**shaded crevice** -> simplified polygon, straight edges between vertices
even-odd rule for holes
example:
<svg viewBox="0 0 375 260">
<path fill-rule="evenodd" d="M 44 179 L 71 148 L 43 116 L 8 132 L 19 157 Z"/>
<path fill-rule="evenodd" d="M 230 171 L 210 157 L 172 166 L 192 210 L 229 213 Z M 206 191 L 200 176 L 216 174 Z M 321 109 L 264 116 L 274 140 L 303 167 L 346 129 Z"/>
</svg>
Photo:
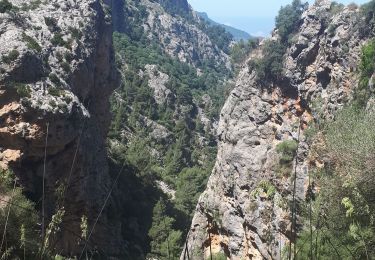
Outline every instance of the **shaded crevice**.
<svg viewBox="0 0 375 260">
<path fill-rule="evenodd" d="M 330 77 L 331 69 L 327 67 L 324 70 L 320 71 L 317 72 L 317 81 L 318 85 L 320 82 L 321 84 L 324 89 L 327 88 L 327 87 L 331 81 L 331 75 Z"/>
</svg>

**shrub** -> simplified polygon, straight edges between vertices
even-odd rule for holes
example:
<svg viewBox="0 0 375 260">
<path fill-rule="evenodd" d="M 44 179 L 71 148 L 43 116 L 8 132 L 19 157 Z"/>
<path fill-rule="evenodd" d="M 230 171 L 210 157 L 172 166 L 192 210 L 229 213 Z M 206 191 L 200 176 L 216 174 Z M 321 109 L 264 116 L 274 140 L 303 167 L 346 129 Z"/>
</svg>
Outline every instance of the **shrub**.
<svg viewBox="0 0 375 260">
<path fill-rule="evenodd" d="M 72 52 L 71 54 L 68 50 L 66 53 L 65 51 L 64 57 L 67 62 L 71 62 L 73 59 L 73 57 Z"/>
<path fill-rule="evenodd" d="M 369 82 L 372 75 L 375 71 L 375 39 L 374 39 L 363 47 L 362 51 L 361 60 L 360 67 L 359 65 L 361 75 L 360 76 L 360 82 L 358 87 L 355 92 L 355 100 L 356 104 L 360 107 L 366 106 L 368 100 L 372 93 L 369 87 Z"/>
<path fill-rule="evenodd" d="M 206 257 L 207 260 L 212 260 L 210 259 L 215 260 L 227 260 L 227 257 L 224 253 L 220 252 L 219 253 L 213 254 L 212 257 L 210 255 L 207 259 Z"/>
<path fill-rule="evenodd" d="M 61 82 L 58 76 L 54 73 L 50 73 L 49 76 L 50 81 L 56 85 L 60 85 Z"/>
<path fill-rule="evenodd" d="M 50 99 L 49 104 L 52 108 L 54 108 L 58 105 L 57 104 L 55 100 L 51 100 Z"/>
<path fill-rule="evenodd" d="M 57 31 L 58 28 L 56 19 L 52 17 L 44 17 L 45 24 L 46 24 L 51 31 Z"/>
<path fill-rule="evenodd" d="M 4 13 L 9 11 L 12 10 L 13 6 L 8 0 L 1 0 L 0 3 L 0 13 Z"/>
<path fill-rule="evenodd" d="M 67 73 L 69 73 L 71 70 L 70 64 L 67 62 L 62 62 L 61 65 L 62 69 Z"/>
<path fill-rule="evenodd" d="M 76 28 L 73 27 L 69 27 L 70 32 L 73 39 L 78 40 L 82 37 L 82 34 L 80 30 Z"/>
<path fill-rule="evenodd" d="M 9 64 L 14 61 L 18 58 L 19 54 L 18 50 L 14 49 L 11 51 L 10 51 L 8 55 L 4 56 L 3 55 L 2 61 L 8 64 Z"/>
<path fill-rule="evenodd" d="M 23 40 L 27 43 L 27 47 L 38 52 L 41 52 L 42 50 L 41 46 L 39 45 L 37 41 L 30 36 L 29 36 L 25 33 L 23 33 L 22 36 Z"/>
<path fill-rule="evenodd" d="M 256 48 L 258 44 L 258 41 L 254 39 L 251 39 L 246 42 L 242 40 L 232 46 L 230 53 L 231 58 L 234 63 L 240 63 L 244 61 L 248 56 L 252 50 Z"/>
<path fill-rule="evenodd" d="M 276 150 L 280 155 L 281 153 L 280 164 L 288 165 L 292 162 L 294 157 L 295 157 L 298 146 L 298 144 L 296 141 L 292 140 L 286 140 L 277 145 Z"/>
<path fill-rule="evenodd" d="M 0 231 L 3 235 L 6 220 L 8 215 L 9 216 L 6 231 L 6 243 L 8 248 L 12 248 L 14 249 L 9 251 L 8 259 L 36 259 L 36 255 L 39 246 L 37 241 L 35 238 L 39 236 L 37 230 L 38 217 L 35 209 L 35 205 L 24 196 L 21 188 L 15 188 L 13 191 L 14 174 L 8 171 L 0 171 L 0 190 L 1 198 L 11 201 L 12 204 L 4 204 L 5 206 L 0 208 Z M 8 214 L 9 209 L 9 215 Z"/>
<path fill-rule="evenodd" d="M 285 45 L 278 41 L 273 41 L 271 40 L 266 42 L 263 48 L 263 58 L 255 60 L 251 60 L 248 65 L 251 69 L 255 69 L 259 80 L 268 81 L 276 80 L 282 78 L 283 66 L 283 57 L 285 53 L 286 49 Z"/>
<path fill-rule="evenodd" d="M 337 27 L 337 25 L 331 24 L 330 24 L 328 28 L 328 35 L 331 37 L 333 37 L 335 34 Z"/>
<path fill-rule="evenodd" d="M 55 33 L 51 40 L 51 43 L 55 46 L 63 46 L 67 43 L 63 40 L 63 36 L 60 32 L 56 32 L 58 33 Z"/>
<path fill-rule="evenodd" d="M 344 9 L 345 5 L 342 4 L 334 1 L 331 4 L 330 9 L 330 13 L 334 15 L 340 12 Z"/>
<path fill-rule="evenodd" d="M 63 90 L 60 89 L 55 87 L 52 87 L 48 88 L 48 93 L 53 96 L 58 97 L 62 95 L 63 94 Z"/>
<path fill-rule="evenodd" d="M 24 84 L 19 84 L 16 86 L 17 92 L 18 93 L 20 97 L 29 97 L 27 98 L 31 97 L 31 90 L 29 86 Z"/>
<path fill-rule="evenodd" d="M 71 39 L 66 40 L 66 42 L 63 38 L 63 36 L 60 32 L 56 32 L 53 37 L 52 36 L 51 43 L 55 46 L 63 46 L 68 49 L 70 49 L 72 48 L 72 44 L 73 40 Z"/>
<path fill-rule="evenodd" d="M 289 40 L 289 36 L 298 29 L 300 22 L 300 18 L 302 14 L 306 7 L 306 5 L 302 4 L 300 0 L 293 0 L 292 4 L 290 4 L 286 6 L 281 8 L 275 20 L 276 24 L 276 28 L 278 29 L 278 33 L 280 37 L 282 42 L 286 42 Z"/>
<path fill-rule="evenodd" d="M 57 51 L 55 55 L 58 61 L 61 62 L 63 60 L 63 56 L 61 52 L 59 51 Z"/>
<path fill-rule="evenodd" d="M 322 158 L 325 158 L 325 166 L 316 179 L 317 185 L 320 189 L 316 201 L 312 203 L 313 220 L 306 213 L 306 223 L 319 223 L 324 218 L 324 224 L 315 227 L 323 236 L 314 234 L 313 239 L 319 247 L 312 248 L 323 259 L 336 259 L 339 253 L 342 259 L 365 259 L 375 254 L 375 225 L 373 219 L 375 215 L 375 161 L 374 157 L 375 151 L 375 133 L 373 129 L 375 122 L 375 114 L 355 106 L 350 106 L 337 113 L 334 121 L 326 122 L 324 132 L 320 133 L 323 137 L 324 145 L 318 151 Z M 302 259 L 308 259 L 311 251 L 310 243 L 302 243 L 311 237 L 307 224 L 306 231 L 302 233 L 297 246 Z M 337 245 L 335 249 L 332 249 L 332 244 Z M 320 210 L 324 208 L 324 213 Z M 355 252 L 355 258 L 352 253 Z"/>
<path fill-rule="evenodd" d="M 29 6 L 30 9 L 33 10 L 39 7 L 42 2 L 41 0 L 35 0 L 31 2 Z"/>
<path fill-rule="evenodd" d="M 30 4 L 24 3 L 22 3 L 21 10 L 24 11 L 34 10 L 39 7 L 42 2 L 40 1 L 42 0 L 34 0 L 36 1 L 31 1 Z"/>
<path fill-rule="evenodd" d="M 265 193 L 267 198 L 269 199 L 273 199 L 276 193 L 276 189 L 274 185 L 270 182 L 265 180 L 262 180 L 258 185 L 258 187 L 254 190 L 251 192 L 251 196 L 254 198 L 258 196 L 261 193 Z"/>
</svg>

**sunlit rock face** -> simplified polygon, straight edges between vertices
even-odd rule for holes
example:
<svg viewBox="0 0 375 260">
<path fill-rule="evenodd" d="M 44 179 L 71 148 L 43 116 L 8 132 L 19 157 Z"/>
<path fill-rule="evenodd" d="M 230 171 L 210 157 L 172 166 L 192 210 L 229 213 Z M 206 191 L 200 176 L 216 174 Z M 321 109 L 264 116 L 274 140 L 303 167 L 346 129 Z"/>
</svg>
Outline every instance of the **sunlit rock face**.
<svg viewBox="0 0 375 260">
<path fill-rule="evenodd" d="M 293 44 L 287 50 L 283 64 L 284 80 L 260 85 L 256 72 L 245 64 L 238 76 L 236 84 L 221 112 L 221 117 L 218 130 L 219 146 L 216 163 L 205 192 L 200 197 L 187 239 L 187 245 L 181 255 L 182 260 L 187 253 L 194 259 L 203 259 L 210 255 L 210 244 L 212 253 L 222 252 L 231 259 L 278 259 L 289 241 L 291 220 L 290 203 L 292 199 L 294 166 L 297 172 L 296 187 L 297 201 L 304 201 L 308 184 L 307 170 L 309 165 L 321 162 L 308 160 L 309 147 L 305 135 L 305 130 L 310 122 L 324 118 L 329 118 L 346 103 L 351 99 L 352 92 L 358 83 L 356 69 L 359 63 L 361 48 L 368 38 L 357 30 L 358 23 L 362 22 L 357 8 L 347 7 L 339 12 L 332 12 L 331 1 L 319 1 L 302 13 L 300 30 L 292 39 Z M 279 168 L 280 155 L 276 150 L 276 146 L 286 140 L 299 141 L 296 160 L 288 171 Z M 252 54 L 249 61 L 258 55 Z M 254 53 L 261 54 L 261 48 Z"/>
</svg>

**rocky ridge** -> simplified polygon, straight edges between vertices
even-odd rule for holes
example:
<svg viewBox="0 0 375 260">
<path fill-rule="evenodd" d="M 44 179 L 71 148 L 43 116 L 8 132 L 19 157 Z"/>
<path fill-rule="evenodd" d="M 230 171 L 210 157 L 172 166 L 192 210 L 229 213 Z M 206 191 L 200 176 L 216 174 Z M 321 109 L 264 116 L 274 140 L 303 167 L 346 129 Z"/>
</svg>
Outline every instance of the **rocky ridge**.
<svg viewBox="0 0 375 260">
<path fill-rule="evenodd" d="M 12 9 L 4 13 L 0 13 L 0 56 L 2 60 L 0 66 L 0 165 L 3 170 L 13 170 L 31 200 L 40 201 L 42 194 L 43 162 L 46 158 L 45 171 L 46 223 L 48 224 L 57 207 L 58 196 L 56 192 L 64 183 L 67 188 L 64 198 L 64 206 L 65 212 L 61 229 L 52 240 L 55 245 L 55 250 L 66 256 L 79 254 L 83 243 L 75 231 L 80 230 L 80 223 L 83 215 L 87 216 L 90 225 L 99 211 L 111 183 L 108 169 L 105 142 L 110 120 L 108 97 L 119 84 L 119 79 L 114 63 L 112 44 L 112 29 L 108 9 L 99 0 L 37 1 L 11 0 Z M 116 254 L 121 247 L 115 228 L 104 217 L 94 232 L 89 248 L 95 248 Z M 38 202 L 37 207 L 42 207 Z"/>
<path fill-rule="evenodd" d="M 318 1 L 304 12 L 301 18 L 301 26 L 285 56 L 283 81 L 264 84 L 260 84 L 255 71 L 245 64 L 237 79 L 236 84 L 221 112 L 221 116 L 218 129 L 219 143 L 216 163 L 205 192 L 200 197 L 187 239 L 187 246 L 182 253 L 181 260 L 187 252 L 194 259 L 202 259 L 210 255 L 210 246 L 213 253 L 221 252 L 231 259 L 278 259 L 290 236 L 290 209 L 287 204 L 291 201 L 293 179 L 290 173 L 286 174 L 281 171 L 278 164 L 280 157 L 276 150 L 276 146 L 286 140 L 300 141 L 297 151 L 297 167 L 296 191 L 297 200 L 303 200 L 306 194 L 308 177 L 307 172 L 309 166 L 324 163 L 319 159 L 309 157 L 309 146 L 306 140 L 305 131 L 310 122 L 330 117 L 350 99 L 353 90 L 357 84 L 357 75 L 355 71 L 359 61 L 361 47 L 367 40 L 358 29 L 359 24 L 363 22 L 356 7 L 350 6 L 333 13 L 331 1 Z M 276 31 L 273 38 L 277 38 Z"/>
</svg>

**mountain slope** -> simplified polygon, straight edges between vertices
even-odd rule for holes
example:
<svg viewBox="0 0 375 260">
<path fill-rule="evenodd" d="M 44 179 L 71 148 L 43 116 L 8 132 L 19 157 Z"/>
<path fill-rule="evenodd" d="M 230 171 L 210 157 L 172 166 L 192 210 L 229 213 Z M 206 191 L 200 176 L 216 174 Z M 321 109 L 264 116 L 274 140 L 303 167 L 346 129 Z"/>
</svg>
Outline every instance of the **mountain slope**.
<svg viewBox="0 0 375 260">
<path fill-rule="evenodd" d="M 129 178 L 121 178 L 119 187 L 125 187 L 116 191 L 113 210 L 119 213 L 116 219 L 123 227 L 121 232 L 127 244 L 126 257 L 130 259 L 143 259 L 147 257 L 155 257 L 168 258 L 168 246 L 176 258 L 180 254 L 185 233 L 191 221 L 191 215 L 199 195 L 203 190 L 213 165 L 216 148 L 215 135 L 219 111 L 224 101 L 225 83 L 232 75 L 230 59 L 226 53 L 231 41 L 225 32 L 219 31 L 215 33 L 195 15 L 185 1 L 121 1 L 113 1 L 113 14 L 115 21 L 114 41 L 117 63 L 122 74 L 123 84 L 112 97 L 112 108 L 114 115 L 109 141 L 113 172 L 117 172 L 124 160 Z M 138 196 L 142 198 L 142 205 L 137 207 Z M 138 210 L 129 211 L 130 207 Z"/>
<path fill-rule="evenodd" d="M 209 23 L 209 24 L 223 27 L 226 31 L 232 35 L 234 40 L 237 41 L 243 40 L 246 41 L 252 38 L 253 38 L 250 34 L 246 32 L 230 26 L 223 24 L 218 23 L 213 20 L 209 18 L 208 14 L 204 12 L 197 12 L 198 15 L 203 19 Z"/>
<path fill-rule="evenodd" d="M 329 1 L 319 1 L 310 7 L 294 23 L 286 23 L 288 27 L 280 27 L 270 40 L 261 43 L 261 48 L 253 52 L 237 79 L 235 88 L 231 93 L 222 110 L 218 129 L 219 141 L 216 163 L 205 192 L 200 197 L 187 240 L 188 247 L 182 252 L 181 259 L 188 253 L 198 256 L 203 259 L 209 256 L 210 252 L 222 254 L 233 259 L 277 259 L 287 251 L 289 240 L 296 241 L 295 229 L 291 234 L 291 214 L 293 202 L 293 170 L 296 166 L 296 185 L 295 194 L 298 205 L 302 206 L 308 192 L 308 168 L 312 165 L 319 165 L 320 161 L 312 161 L 308 158 L 309 148 L 306 129 L 312 122 L 334 117 L 334 113 L 351 100 L 354 89 L 358 86 L 358 75 L 354 71 L 360 61 L 361 48 L 371 35 L 360 10 L 354 5 L 340 9 Z M 287 40 L 285 52 L 280 55 L 271 47 L 274 43 L 283 46 L 282 34 Z M 294 21 L 290 17 L 282 20 L 283 16 L 279 16 L 277 21 Z M 285 34 L 286 28 L 293 29 L 292 34 Z M 300 218 L 297 218 L 297 228 L 301 226 Z"/>
</svg>

